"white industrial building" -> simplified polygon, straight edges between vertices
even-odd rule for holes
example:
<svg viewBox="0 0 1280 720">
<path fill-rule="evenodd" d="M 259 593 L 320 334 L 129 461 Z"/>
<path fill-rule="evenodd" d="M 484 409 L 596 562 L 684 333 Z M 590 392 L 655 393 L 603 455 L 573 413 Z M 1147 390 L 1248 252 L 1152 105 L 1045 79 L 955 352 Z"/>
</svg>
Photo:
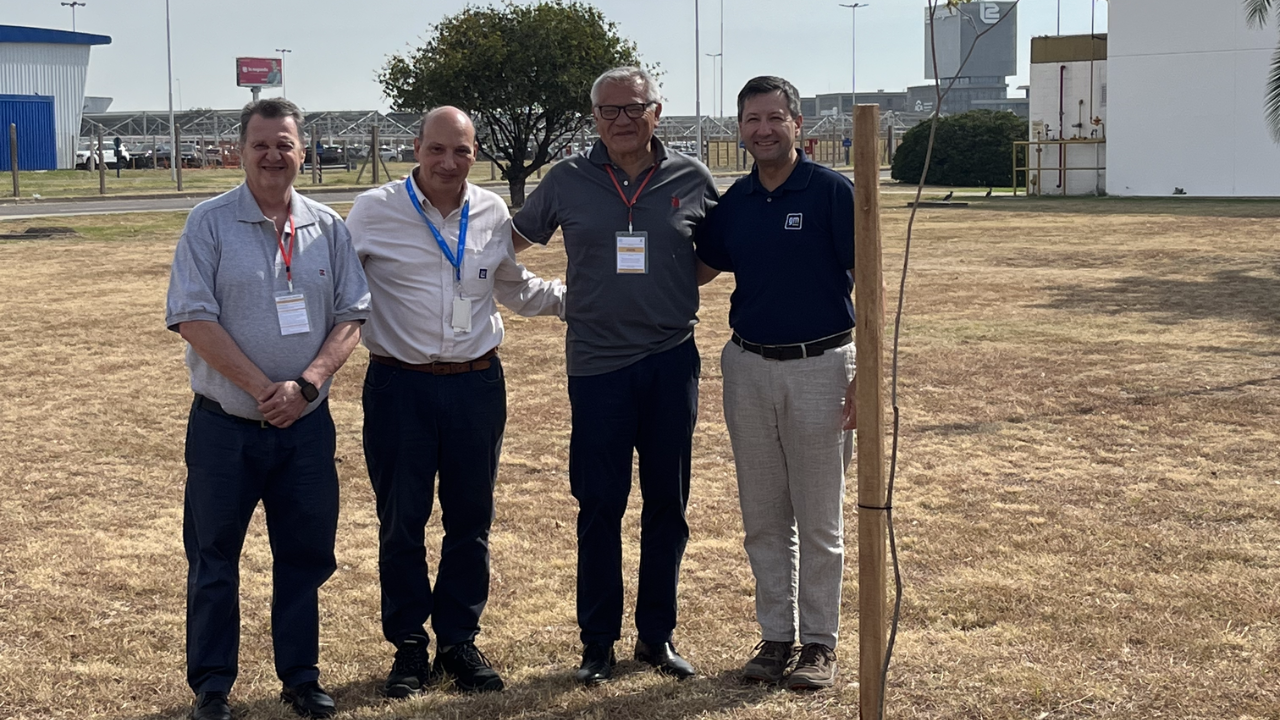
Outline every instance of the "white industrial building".
<svg viewBox="0 0 1280 720">
<path fill-rule="evenodd" d="M 1277 16 L 1266 29 L 1249 29 L 1241 0 L 1206 3 L 1201 0 L 1110 0 L 1108 38 L 1107 193 L 1125 196 L 1168 196 L 1180 191 L 1192 196 L 1280 196 L 1280 148 L 1268 134 L 1263 114 L 1265 83 L 1278 36 Z"/>
<path fill-rule="evenodd" d="M 1107 34 L 1033 38 L 1031 48 L 1028 166 L 1027 192 L 1043 195 L 1084 195 L 1101 194 L 1106 191 L 1107 144 Z"/>
<path fill-rule="evenodd" d="M 56 140 L 57 168 L 74 168 L 85 97 L 85 90 L 91 46 L 110 44 L 111 37 L 39 28 L 0 25 L 0 96 L 52 97 Z"/>
</svg>

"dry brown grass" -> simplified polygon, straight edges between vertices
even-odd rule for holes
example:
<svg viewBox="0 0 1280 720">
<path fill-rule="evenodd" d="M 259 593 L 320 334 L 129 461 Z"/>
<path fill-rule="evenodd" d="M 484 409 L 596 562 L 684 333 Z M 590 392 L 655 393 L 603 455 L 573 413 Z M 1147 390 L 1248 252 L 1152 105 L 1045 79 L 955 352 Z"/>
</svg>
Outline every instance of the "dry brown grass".
<svg viewBox="0 0 1280 720">
<path fill-rule="evenodd" d="M 907 592 L 888 702 L 890 718 L 1280 718 L 1280 486 L 1280 270 L 1276 258 L 1278 204 L 1111 201 L 993 202 L 921 215 L 904 327 L 902 395 L 903 445 L 896 506 Z M 83 239 L 0 244 L 0 306 L 7 330 L 0 344 L 0 718 L 178 718 L 190 703 L 183 676 L 182 441 L 188 397 L 178 338 L 161 327 L 164 288 L 179 215 L 75 218 Z M 678 643 L 704 676 L 680 685 L 623 662 L 620 682 L 587 692 L 570 680 L 579 650 L 573 612 L 575 514 L 566 476 L 568 427 L 561 329 L 554 320 L 507 318 L 510 415 L 493 540 L 493 588 L 479 644 L 510 680 L 507 693 L 476 699 L 442 691 L 390 704 L 376 694 L 391 655 L 379 632 L 375 514 L 359 445 L 362 349 L 340 375 L 333 395 L 343 493 L 338 572 L 323 591 L 323 678 L 349 718 L 815 718 L 856 716 L 856 557 L 847 562 L 841 684 L 832 691 L 804 696 L 738 685 L 735 672 L 757 639 L 728 440 L 721 420 L 718 352 L 725 339 L 729 279 L 707 287 L 699 337 L 704 373 Z M 244 553 L 242 673 L 232 698 L 244 718 L 289 718 L 276 699 L 267 628 L 269 554 L 259 516 Z M 887 263 L 899 263 L 906 212 L 886 211 Z M 539 273 L 563 276 L 563 253 L 555 248 L 523 255 Z M 638 509 L 633 506 L 625 526 L 633 592 Z M 849 546 L 857 531 L 849 504 Z"/>
</svg>

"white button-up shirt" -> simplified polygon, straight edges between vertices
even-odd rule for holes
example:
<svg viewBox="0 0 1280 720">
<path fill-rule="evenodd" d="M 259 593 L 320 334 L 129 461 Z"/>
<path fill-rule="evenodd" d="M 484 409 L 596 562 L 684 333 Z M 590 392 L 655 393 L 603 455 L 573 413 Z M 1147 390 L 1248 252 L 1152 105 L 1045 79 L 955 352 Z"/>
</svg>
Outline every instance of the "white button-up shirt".
<svg viewBox="0 0 1280 720">
<path fill-rule="evenodd" d="M 405 180 L 398 180 L 359 195 L 346 221 L 354 247 L 368 279 L 372 311 L 361 336 L 370 353 L 392 357 L 406 363 L 465 362 L 480 356 L 502 343 L 504 327 L 494 299 L 523 316 L 563 315 L 564 285 L 558 280 L 544 281 L 517 262 L 511 240 L 510 213 L 504 201 L 494 193 L 467 183 L 464 201 L 470 203 L 468 229 L 460 279 L 408 195 Z M 413 181 L 419 204 L 455 254 L 457 249 L 462 207 L 445 217 L 429 201 Z M 469 299 L 472 313 L 469 332 L 454 331 L 453 311 L 455 297 Z"/>
</svg>

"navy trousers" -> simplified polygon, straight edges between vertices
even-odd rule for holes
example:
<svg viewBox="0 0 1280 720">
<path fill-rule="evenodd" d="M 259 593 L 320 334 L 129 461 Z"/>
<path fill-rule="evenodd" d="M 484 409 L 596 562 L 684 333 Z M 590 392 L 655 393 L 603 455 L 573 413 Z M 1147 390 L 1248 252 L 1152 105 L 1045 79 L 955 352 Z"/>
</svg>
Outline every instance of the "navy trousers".
<svg viewBox="0 0 1280 720">
<path fill-rule="evenodd" d="M 568 377 L 572 416 L 570 475 L 572 492 L 579 504 L 578 535 L 577 614 L 583 643 L 612 643 L 620 638 L 623 610 L 621 523 L 631 490 L 633 453 L 639 453 L 639 483 L 643 501 L 641 520 L 641 552 L 635 620 L 639 639 L 651 645 L 670 641 L 677 620 L 677 587 L 680 566 L 689 535 L 685 512 L 688 499 L 692 441 L 696 419 L 700 357 L 692 338 L 673 349 L 647 357 L 622 369 L 601 375 Z"/>
<path fill-rule="evenodd" d="M 185 453 L 188 470 L 184 514 L 184 544 L 189 566 L 187 589 L 187 680 L 193 692 L 229 691 L 237 677 L 239 640 L 239 558 L 250 518 L 259 501 L 263 502 L 273 560 L 271 622 L 276 674 L 287 687 L 318 679 L 318 590 L 336 569 L 334 546 L 339 508 L 339 490 L 335 462 L 335 428 L 326 402 L 285 430 L 239 420 L 202 408 L 198 399 L 190 412 Z"/>
<path fill-rule="evenodd" d="M 363 391 L 365 458 L 376 498 L 379 521 L 379 564 L 383 634 L 388 641 L 397 645 L 411 635 L 426 635 L 425 624 L 429 617 L 440 645 L 454 645 L 473 640 L 479 631 L 479 620 L 488 599 L 490 575 L 489 534 L 494 515 L 494 490 L 506 418 L 505 381 L 501 362 L 495 356 L 489 369 L 454 375 L 436 375 L 370 362 Z M 432 512 L 437 474 L 444 535 L 441 556 L 434 589 L 430 580 L 424 542 L 425 526 Z"/>
</svg>

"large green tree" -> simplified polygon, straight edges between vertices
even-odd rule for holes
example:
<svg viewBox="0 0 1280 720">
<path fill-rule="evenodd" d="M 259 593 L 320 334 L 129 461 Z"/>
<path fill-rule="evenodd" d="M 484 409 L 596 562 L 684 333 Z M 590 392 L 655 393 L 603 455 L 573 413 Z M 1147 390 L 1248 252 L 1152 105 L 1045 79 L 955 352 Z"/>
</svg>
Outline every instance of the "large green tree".
<svg viewBox="0 0 1280 720">
<path fill-rule="evenodd" d="M 612 67 L 639 64 L 635 44 L 618 36 L 615 24 L 606 20 L 599 10 L 583 3 L 555 1 L 524 5 L 508 3 L 500 7 L 469 7 L 439 22 L 426 44 L 405 55 L 392 55 L 378 77 L 385 93 L 398 111 L 417 112 L 440 105 L 454 105 L 469 113 L 475 122 L 482 150 L 497 162 L 510 188 L 512 205 L 523 205 L 526 179 L 560 153 L 591 121 L 590 87 L 595 78 Z"/>
<path fill-rule="evenodd" d="M 1271 65 L 1264 91 L 1264 115 L 1273 140 L 1280 144 L 1280 45 L 1272 55 Z M 1275 15 L 1280 21 L 1280 0 L 1244 0 L 1247 23 L 1250 28 L 1265 28 Z"/>
</svg>

